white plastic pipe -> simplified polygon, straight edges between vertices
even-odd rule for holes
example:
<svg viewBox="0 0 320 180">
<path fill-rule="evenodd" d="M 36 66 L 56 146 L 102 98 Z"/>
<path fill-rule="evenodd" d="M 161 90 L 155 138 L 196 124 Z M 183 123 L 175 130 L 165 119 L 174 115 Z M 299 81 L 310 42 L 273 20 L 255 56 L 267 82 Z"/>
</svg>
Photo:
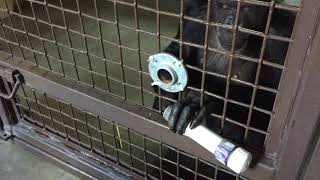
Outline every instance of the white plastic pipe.
<svg viewBox="0 0 320 180">
<path fill-rule="evenodd" d="M 244 149 L 240 147 L 238 147 L 229 141 L 225 139 L 219 135 L 210 130 L 204 126 L 201 125 L 191 130 L 189 126 L 187 128 L 184 134 L 184 135 L 189 137 L 205 148 L 209 151 L 214 154 L 215 158 L 222 163 L 238 174 L 239 174 L 245 171 L 249 166 L 252 159 L 252 157 L 251 153 Z M 231 151 L 227 151 L 229 146 Z"/>
<path fill-rule="evenodd" d="M 238 174 L 244 172 L 249 166 L 251 162 L 252 158 L 251 153 L 244 149 L 236 145 L 224 138 L 202 125 L 199 126 L 193 129 L 191 129 L 189 124 L 185 131 L 184 135 L 189 137 L 212 153 L 217 160 L 225 165 Z M 172 106 L 168 106 L 164 112 L 163 117 L 167 120 L 171 112 Z"/>
</svg>

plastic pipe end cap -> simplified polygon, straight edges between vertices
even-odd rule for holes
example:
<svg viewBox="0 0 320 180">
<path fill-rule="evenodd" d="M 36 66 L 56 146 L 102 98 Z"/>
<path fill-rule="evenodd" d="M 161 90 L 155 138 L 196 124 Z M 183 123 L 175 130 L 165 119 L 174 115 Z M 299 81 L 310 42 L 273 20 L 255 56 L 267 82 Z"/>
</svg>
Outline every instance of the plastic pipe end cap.
<svg viewBox="0 0 320 180">
<path fill-rule="evenodd" d="M 239 174 L 245 171 L 249 166 L 251 162 L 252 158 L 252 157 L 251 153 L 250 153 L 244 149 L 240 147 L 239 147 L 233 151 L 230 155 L 228 159 L 227 166 L 231 169 L 238 174 Z"/>
</svg>

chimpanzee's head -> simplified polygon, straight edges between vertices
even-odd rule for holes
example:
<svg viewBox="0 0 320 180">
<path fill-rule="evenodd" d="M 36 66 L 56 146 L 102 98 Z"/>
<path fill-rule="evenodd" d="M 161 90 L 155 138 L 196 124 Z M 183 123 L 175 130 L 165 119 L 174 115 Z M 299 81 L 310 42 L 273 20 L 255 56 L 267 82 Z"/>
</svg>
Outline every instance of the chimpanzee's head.
<svg viewBox="0 0 320 180">
<path fill-rule="evenodd" d="M 246 3 L 243 2 L 239 3 L 238 0 L 213 0 L 211 7 L 211 15 L 212 21 L 219 24 L 228 27 L 217 27 L 215 32 L 217 33 L 218 37 L 217 39 L 223 48 L 230 49 L 232 45 L 233 33 L 232 28 L 236 24 L 237 13 L 238 5 L 239 7 L 238 21 L 237 22 L 239 27 L 242 27 L 248 29 L 262 31 L 264 30 L 265 24 L 267 17 L 267 13 L 266 8 L 259 6 Z M 235 43 L 235 50 L 239 49 L 246 45 L 249 38 L 249 34 L 238 31 L 236 34 Z"/>
</svg>

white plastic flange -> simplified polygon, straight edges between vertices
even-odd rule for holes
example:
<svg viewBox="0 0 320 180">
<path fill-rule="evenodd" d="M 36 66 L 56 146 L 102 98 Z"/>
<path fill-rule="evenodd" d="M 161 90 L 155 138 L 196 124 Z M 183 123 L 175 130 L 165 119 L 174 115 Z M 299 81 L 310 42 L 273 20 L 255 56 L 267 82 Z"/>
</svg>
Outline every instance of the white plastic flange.
<svg viewBox="0 0 320 180">
<path fill-rule="evenodd" d="M 148 66 L 150 75 L 153 81 L 151 85 L 153 86 L 156 85 L 158 86 L 165 91 L 174 93 L 183 91 L 185 88 L 187 84 L 188 80 L 188 76 L 187 71 L 184 65 L 183 66 L 183 61 L 170 54 L 166 53 L 159 53 L 149 57 L 149 64 Z M 161 81 L 159 77 L 158 78 L 158 73 L 160 70 L 164 70 L 168 72 L 172 78 L 171 83 L 167 84 Z"/>
</svg>

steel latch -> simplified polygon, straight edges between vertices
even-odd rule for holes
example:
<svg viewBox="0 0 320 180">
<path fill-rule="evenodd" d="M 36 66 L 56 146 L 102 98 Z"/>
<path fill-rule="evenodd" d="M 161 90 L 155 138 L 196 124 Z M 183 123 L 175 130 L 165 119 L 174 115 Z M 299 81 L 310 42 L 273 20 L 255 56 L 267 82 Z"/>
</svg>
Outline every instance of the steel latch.
<svg viewBox="0 0 320 180">
<path fill-rule="evenodd" d="M 0 66 L 0 76 L 2 77 L 6 80 L 10 82 L 14 83 L 14 85 L 12 89 L 10 94 L 6 94 L 2 92 L 0 92 L 0 97 L 1 97 L 8 100 L 12 99 L 16 95 L 17 91 L 20 86 L 24 81 L 24 79 L 21 73 L 17 70 L 13 70 L 9 68 L 7 68 Z"/>
</svg>

